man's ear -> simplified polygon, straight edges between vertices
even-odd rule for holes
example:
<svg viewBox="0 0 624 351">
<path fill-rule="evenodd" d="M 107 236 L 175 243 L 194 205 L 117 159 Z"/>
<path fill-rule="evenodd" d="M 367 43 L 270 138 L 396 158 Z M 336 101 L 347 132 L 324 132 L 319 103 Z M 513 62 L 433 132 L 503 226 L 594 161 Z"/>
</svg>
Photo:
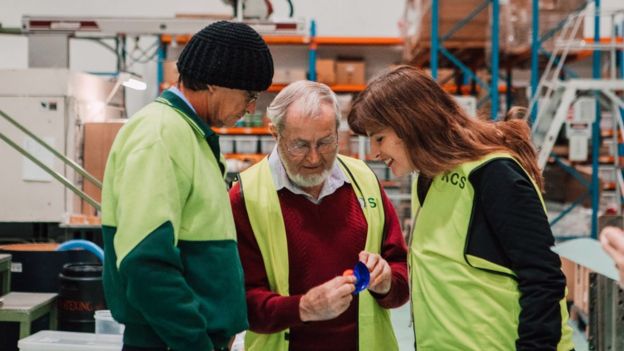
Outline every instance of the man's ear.
<svg viewBox="0 0 624 351">
<path fill-rule="evenodd" d="M 273 123 L 269 123 L 269 131 L 272 136 L 277 140 L 278 135 L 277 132 L 277 128 Z"/>
</svg>

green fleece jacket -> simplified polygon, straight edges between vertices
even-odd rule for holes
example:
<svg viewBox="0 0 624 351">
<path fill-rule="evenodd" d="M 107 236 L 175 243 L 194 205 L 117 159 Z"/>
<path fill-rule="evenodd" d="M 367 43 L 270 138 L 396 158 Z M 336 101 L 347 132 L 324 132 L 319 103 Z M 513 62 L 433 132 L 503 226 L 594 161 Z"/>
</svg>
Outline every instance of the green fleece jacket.
<svg viewBox="0 0 624 351">
<path fill-rule="evenodd" d="M 235 228 L 223 174 L 224 170 L 217 137 L 183 100 L 173 93 L 165 91 L 157 100 L 138 111 L 120 131 L 111 149 L 105 172 L 102 196 L 102 226 L 105 250 L 104 287 L 107 302 L 115 319 L 125 324 L 124 343 L 131 346 L 144 347 L 168 347 L 176 351 L 206 351 L 226 345 L 230 337 L 248 327 L 242 270 L 236 244 Z"/>
</svg>

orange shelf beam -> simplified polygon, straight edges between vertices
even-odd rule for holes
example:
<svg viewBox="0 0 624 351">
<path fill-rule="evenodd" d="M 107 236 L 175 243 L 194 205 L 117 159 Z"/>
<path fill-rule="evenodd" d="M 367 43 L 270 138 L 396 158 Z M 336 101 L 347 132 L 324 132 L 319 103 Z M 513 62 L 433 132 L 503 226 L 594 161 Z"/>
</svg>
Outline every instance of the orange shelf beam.
<svg viewBox="0 0 624 351">
<path fill-rule="evenodd" d="M 363 91 L 366 87 L 366 85 L 349 85 L 337 84 L 335 85 L 330 85 L 330 87 L 334 92 L 339 93 L 352 93 L 359 92 Z M 266 90 L 269 92 L 276 93 L 281 91 L 287 84 L 273 84 Z M 445 84 L 442 86 L 445 91 L 452 93 L 454 93 L 458 90 L 455 84 Z M 460 87 L 461 93 L 465 95 L 469 95 L 472 89 L 471 85 L 464 85 Z M 499 88 L 499 92 L 506 92 L 506 87 L 501 85 Z M 476 88 L 477 92 L 481 89 L 478 85 Z"/>
<path fill-rule="evenodd" d="M 312 42 L 318 45 L 343 45 L 366 46 L 398 46 L 403 45 L 403 39 L 398 37 L 334 37 L 326 36 L 316 37 L 312 40 L 306 36 L 289 36 L 267 35 L 262 38 L 270 45 L 306 45 Z M 164 34 L 161 37 L 161 41 L 166 44 L 170 44 L 175 40 L 177 44 L 184 44 L 188 42 L 192 35 L 190 34 L 180 34 L 176 35 Z"/>
<path fill-rule="evenodd" d="M 320 36 L 313 39 L 314 43 L 321 45 L 347 45 L 370 46 L 394 46 L 403 45 L 403 39 L 396 37 L 333 37 L 325 36 L 327 37 Z"/>
<path fill-rule="evenodd" d="M 335 92 L 359 92 L 365 89 L 367 85 L 330 85 L 330 88 Z M 272 84 L 266 91 L 271 92 L 275 93 L 280 91 L 288 84 Z"/>
<path fill-rule="evenodd" d="M 267 93 L 268 92 L 276 93 L 281 91 L 287 84 L 273 84 L 267 89 Z"/>
<path fill-rule="evenodd" d="M 214 132 L 221 135 L 225 134 L 230 135 L 270 135 L 269 127 L 233 127 L 231 128 L 212 128 Z"/>
<path fill-rule="evenodd" d="M 353 85 L 337 84 L 335 85 L 331 85 L 330 88 L 335 92 L 359 92 L 363 91 L 366 87 L 366 85 Z"/>
<path fill-rule="evenodd" d="M 269 35 L 267 36 L 263 36 L 264 40 L 270 45 L 306 45 L 310 43 L 309 37 L 303 36 L 287 36 Z M 174 39 L 177 44 L 186 44 L 190 39 L 192 35 L 188 34 L 174 35 L 167 34 L 163 34 L 161 37 L 161 42 L 168 44 L 172 43 Z"/>
<path fill-rule="evenodd" d="M 602 44 L 610 44 L 612 43 L 621 44 L 624 42 L 624 38 L 622 37 L 613 37 L 615 38 L 607 37 L 603 37 L 599 39 L 599 43 Z M 589 57 L 593 54 L 593 50 L 589 49 L 585 50 L 581 50 L 576 53 L 577 57 L 577 59 L 584 59 Z M 583 41 L 589 44 L 591 44 L 595 42 L 593 38 L 584 38 Z"/>
<path fill-rule="evenodd" d="M 610 37 L 601 37 L 598 41 L 602 44 L 608 44 L 613 43 L 622 44 L 624 41 L 624 37 L 620 36 L 618 36 L 612 38 Z M 590 43 L 594 43 L 594 38 L 584 38 L 583 41 Z"/>
<path fill-rule="evenodd" d="M 173 42 L 173 40 L 175 40 L 177 44 L 186 44 L 190 39 L 192 35 L 188 34 L 182 34 L 174 35 L 166 34 L 162 34 L 160 38 L 162 43 L 169 44 Z"/>
<path fill-rule="evenodd" d="M 268 155 L 266 154 L 245 153 L 230 153 L 228 154 L 224 154 L 224 157 L 228 159 L 251 160 L 260 160 Z"/>
<path fill-rule="evenodd" d="M 400 182 L 399 181 L 387 180 L 380 180 L 380 184 L 385 188 L 390 187 L 398 187 L 400 186 Z"/>
<path fill-rule="evenodd" d="M 285 36 L 271 35 L 263 36 L 265 42 L 269 45 L 306 45 L 310 43 L 310 38 L 305 36 Z"/>
</svg>

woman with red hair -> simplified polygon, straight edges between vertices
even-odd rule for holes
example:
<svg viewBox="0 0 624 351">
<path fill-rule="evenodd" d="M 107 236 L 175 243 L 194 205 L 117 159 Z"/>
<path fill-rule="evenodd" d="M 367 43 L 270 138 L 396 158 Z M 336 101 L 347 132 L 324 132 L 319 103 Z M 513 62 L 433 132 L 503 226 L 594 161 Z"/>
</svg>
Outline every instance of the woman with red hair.
<svg viewBox="0 0 624 351">
<path fill-rule="evenodd" d="M 565 278 L 561 270 L 559 257 L 550 249 L 554 244 L 542 197 L 543 182 L 530 139 L 530 131 L 527 122 L 516 118 L 499 122 L 485 121 L 469 117 L 454 100 L 430 76 L 412 66 L 400 66 L 374 78 L 355 101 L 348 119 L 351 127 L 356 133 L 369 136 L 373 155 L 385 162 L 396 176 L 416 174 L 412 197 L 414 217 L 409 254 L 412 309 L 417 350 L 573 350 L 572 332 L 567 322 Z"/>
</svg>

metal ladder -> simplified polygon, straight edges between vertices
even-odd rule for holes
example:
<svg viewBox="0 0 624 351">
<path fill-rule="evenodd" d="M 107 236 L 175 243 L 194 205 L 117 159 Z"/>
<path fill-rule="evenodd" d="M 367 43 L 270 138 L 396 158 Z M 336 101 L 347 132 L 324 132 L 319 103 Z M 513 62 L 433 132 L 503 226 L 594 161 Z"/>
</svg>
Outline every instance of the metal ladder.
<svg viewBox="0 0 624 351">
<path fill-rule="evenodd" d="M 538 151 L 538 164 L 542 170 L 547 161 L 558 134 L 566 118 L 569 108 L 576 96 L 576 92 L 568 89 L 559 78 L 568 55 L 571 50 L 572 39 L 577 36 L 583 19 L 587 12 L 587 8 L 574 15 L 568 17 L 555 43 L 568 43 L 568 45 L 556 45 L 554 50 L 550 57 L 545 70 L 540 79 L 536 92 L 530 102 L 529 111 L 538 106 L 538 112 L 532 128 L 532 134 L 533 142 Z"/>
<path fill-rule="evenodd" d="M 548 161 L 557 137 L 568 115 L 570 108 L 575 101 L 578 95 L 588 95 L 594 93 L 604 110 L 610 109 L 613 120 L 613 141 L 615 146 L 614 163 L 600 168 L 616 174 L 612 176 L 616 181 L 615 195 L 617 205 L 617 212 L 621 213 L 621 199 L 624 194 L 624 176 L 620 168 L 619 159 L 619 137 L 624 131 L 622 111 L 624 111 L 624 100 L 617 94 L 624 91 L 624 79 L 618 76 L 616 65 L 617 50 L 624 50 L 624 43 L 622 39 L 622 29 L 617 30 L 618 25 L 615 19 L 624 14 L 624 10 L 611 11 L 605 15 L 611 17 L 610 42 L 588 42 L 575 40 L 584 18 L 593 15 L 593 9 L 587 7 L 568 18 L 555 42 L 555 49 L 549 60 L 544 73 L 541 78 L 536 93 L 530 101 L 529 111 L 538 105 L 538 112 L 532 128 L 532 136 L 533 142 L 538 152 L 538 166 L 543 169 Z M 576 79 L 561 80 L 560 76 L 566 59 L 569 53 L 578 50 L 593 50 L 608 51 L 610 58 L 609 77 L 604 79 Z M 601 17 L 606 16 L 601 13 Z"/>
</svg>

